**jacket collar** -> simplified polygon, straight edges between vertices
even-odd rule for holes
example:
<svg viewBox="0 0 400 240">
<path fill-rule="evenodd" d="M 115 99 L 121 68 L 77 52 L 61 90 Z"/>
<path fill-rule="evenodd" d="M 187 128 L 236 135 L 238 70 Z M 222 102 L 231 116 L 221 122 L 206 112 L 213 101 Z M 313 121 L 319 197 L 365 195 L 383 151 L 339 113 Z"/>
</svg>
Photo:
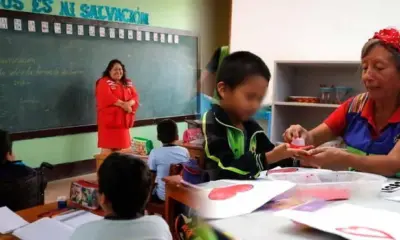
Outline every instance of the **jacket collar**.
<svg viewBox="0 0 400 240">
<path fill-rule="evenodd" d="M 211 109 L 216 119 L 223 124 L 230 126 L 234 128 L 235 128 L 232 123 L 228 116 L 228 115 L 224 110 L 223 108 L 216 104 L 213 104 Z M 246 131 L 247 131 L 251 134 L 257 131 L 263 131 L 263 130 L 256 121 L 252 120 L 254 119 L 250 119 L 244 122 L 243 121 L 243 125 Z"/>
</svg>

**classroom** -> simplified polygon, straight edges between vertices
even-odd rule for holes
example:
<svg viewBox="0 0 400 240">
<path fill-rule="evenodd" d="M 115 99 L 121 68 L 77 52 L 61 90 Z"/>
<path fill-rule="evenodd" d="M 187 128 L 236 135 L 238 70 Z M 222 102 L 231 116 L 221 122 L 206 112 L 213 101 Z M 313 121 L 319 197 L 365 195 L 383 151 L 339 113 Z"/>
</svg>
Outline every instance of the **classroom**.
<svg viewBox="0 0 400 240">
<path fill-rule="evenodd" d="M 0 133 L 2 160 L 0 167 L 0 180 L 12 176 L 20 182 L 0 181 L 0 195 L 13 195 L 12 200 L 0 200 L 0 219 L 10 219 L 9 227 L 0 223 L 0 239 L 43 239 L 42 229 L 53 228 L 44 239 L 108 239 L 114 236 L 159 239 L 338 239 L 400 239 L 400 233 L 395 226 L 382 224 L 400 219 L 399 207 L 400 147 L 399 103 L 400 29 L 395 18 L 397 2 L 388 0 L 383 3 L 370 1 L 264 0 L 137 0 L 133 1 L 87 0 L 62 1 L 44 0 L 0 0 Z M 35 177 L 26 181 L 19 176 L 28 173 Z M 131 229 L 122 227 L 120 222 L 131 221 Z M 147 230 L 137 224 L 149 224 Z M 362 217 L 374 214 L 374 218 Z"/>
</svg>

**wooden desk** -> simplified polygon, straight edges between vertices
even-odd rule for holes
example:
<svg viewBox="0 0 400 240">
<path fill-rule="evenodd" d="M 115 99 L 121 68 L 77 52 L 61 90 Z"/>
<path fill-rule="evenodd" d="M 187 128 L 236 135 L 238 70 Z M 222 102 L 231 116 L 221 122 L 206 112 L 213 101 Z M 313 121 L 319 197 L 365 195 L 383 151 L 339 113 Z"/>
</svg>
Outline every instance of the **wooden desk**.
<svg viewBox="0 0 400 240">
<path fill-rule="evenodd" d="M 165 183 L 166 194 L 165 201 L 165 218 L 170 228 L 172 234 L 174 234 L 174 229 L 176 213 L 175 211 L 177 203 L 181 203 L 191 208 L 197 208 L 198 206 L 196 202 L 196 198 L 198 191 L 197 189 L 186 186 L 181 183 L 182 177 L 179 175 L 175 175 L 173 176 L 169 176 L 162 179 Z"/>
<path fill-rule="evenodd" d="M 204 148 L 202 145 L 196 144 L 187 143 L 183 143 L 183 141 L 179 140 L 180 141 L 176 141 L 176 145 L 178 145 L 188 149 L 189 153 L 191 158 L 198 160 L 199 165 L 203 170 L 205 167 L 205 157 Z"/>
<path fill-rule="evenodd" d="M 34 222 L 38 220 L 43 217 L 41 215 L 54 211 L 58 210 L 57 203 L 50 203 L 48 204 L 42 205 L 27 209 L 21 210 L 16 212 L 17 214 L 28 222 L 30 223 Z M 93 213 L 102 216 L 104 216 L 104 212 L 100 209 L 91 211 Z M 68 207 L 71 207 L 82 208 L 77 205 L 72 204 L 68 204 Z"/>
</svg>

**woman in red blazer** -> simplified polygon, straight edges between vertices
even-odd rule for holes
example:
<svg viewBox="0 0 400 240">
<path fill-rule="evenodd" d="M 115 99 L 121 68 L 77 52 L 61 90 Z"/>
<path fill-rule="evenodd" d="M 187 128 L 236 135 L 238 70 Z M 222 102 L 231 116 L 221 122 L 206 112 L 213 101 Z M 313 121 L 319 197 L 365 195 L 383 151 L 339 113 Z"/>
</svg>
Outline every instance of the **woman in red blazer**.
<svg viewBox="0 0 400 240">
<path fill-rule="evenodd" d="M 131 140 L 129 130 L 134 125 L 135 115 L 139 105 L 139 98 L 136 89 L 133 85 L 131 80 L 126 78 L 126 71 L 124 66 L 121 61 L 115 59 L 110 61 L 106 69 L 103 73 L 103 77 L 96 82 L 97 121 L 98 129 L 98 147 L 101 148 L 101 153 L 107 153 L 130 148 L 131 144 Z"/>
</svg>

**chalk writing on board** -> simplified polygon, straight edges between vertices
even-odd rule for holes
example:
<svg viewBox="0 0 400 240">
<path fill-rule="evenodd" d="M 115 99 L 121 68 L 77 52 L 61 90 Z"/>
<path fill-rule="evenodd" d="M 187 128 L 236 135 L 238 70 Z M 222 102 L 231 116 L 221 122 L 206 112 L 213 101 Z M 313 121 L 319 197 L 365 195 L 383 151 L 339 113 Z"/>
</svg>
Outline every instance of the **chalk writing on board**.
<svg viewBox="0 0 400 240">
<path fill-rule="evenodd" d="M 0 58 L 0 64 L 35 64 L 35 59 L 33 58 Z"/>
<path fill-rule="evenodd" d="M 22 87 L 28 85 L 32 84 L 30 83 L 32 82 L 23 79 L 20 79 L 12 81 L 14 82 L 14 86 L 18 86 Z"/>
<path fill-rule="evenodd" d="M 44 69 L 38 66 L 39 67 L 34 68 L 30 67 L 24 68 L 15 68 L 8 72 L 6 75 L 11 76 L 74 76 L 81 75 L 85 72 L 83 70 L 63 69 L 59 68 L 51 69 Z"/>
</svg>

